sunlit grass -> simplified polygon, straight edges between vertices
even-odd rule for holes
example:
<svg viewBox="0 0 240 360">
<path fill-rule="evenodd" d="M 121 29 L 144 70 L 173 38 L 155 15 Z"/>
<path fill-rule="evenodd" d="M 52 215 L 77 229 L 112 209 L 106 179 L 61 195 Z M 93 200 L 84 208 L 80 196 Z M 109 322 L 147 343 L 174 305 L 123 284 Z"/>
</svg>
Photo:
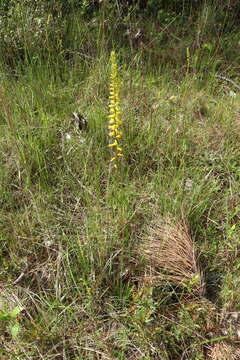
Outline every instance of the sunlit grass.
<svg viewBox="0 0 240 360">
<path fill-rule="evenodd" d="M 107 358 L 125 359 L 180 358 L 185 353 L 189 359 L 200 358 L 208 348 L 209 332 L 216 338 L 222 335 L 216 309 L 238 310 L 239 296 L 237 280 L 234 276 L 239 267 L 237 245 L 239 201 L 239 125 L 237 110 L 240 97 L 230 97 L 228 89 L 211 77 L 204 79 L 201 74 L 189 72 L 178 81 L 167 69 L 154 75 L 143 74 L 137 56 L 127 68 L 123 51 L 121 55 L 121 78 L 122 82 L 121 103 L 121 128 L 107 129 L 109 93 L 109 54 L 103 52 L 100 59 L 86 61 L 83 72 L 77 56 L 61 75 L 55 65 L 30 67 L 16 79 L 5 77 L 0 93 L 2 109 L 0 121 L 0 240 L 0 285 L 8 313 L 17 307 L 25 309 L 16 316 L 19 324 L 18 336 L 13 339 L 7 323 L 1 324 L 0 342 L 3 359 L 55 358 L 60 354 L 63 358 L 94 359 Z M 194 242 L 206 283 L 206 296 L 191 290 L 191 286 L 180 287 L 167 279 L 159 279 L 157 284 L 146 282 L 148 260 L 140 246 L 148 231 L 149 225 L 168 216 L 175 220 L 184 219 L 188 225 L 189 237 Z M 115 155 L 125 154 L 121 175 L 109 181 L 109 130 L 115 130 L 111 137 L 124 144 L 123 151 L 118 149 Z M 112 59 L 112 69 L 110 103 L 110 127 L 120 121 L 118 92 L 116 78 L 116 64 Z M 88 127 L 81 131 L 72 125 L 71 111 L 81 111 L 88 119 Z M 155 247 L 154 256 L 163 268 L 166 263 L 170 268 L 175 259 L 157 256 L 159 245 Z M 190 268 L 187 280 L 196 271 Z"/>
</svg>

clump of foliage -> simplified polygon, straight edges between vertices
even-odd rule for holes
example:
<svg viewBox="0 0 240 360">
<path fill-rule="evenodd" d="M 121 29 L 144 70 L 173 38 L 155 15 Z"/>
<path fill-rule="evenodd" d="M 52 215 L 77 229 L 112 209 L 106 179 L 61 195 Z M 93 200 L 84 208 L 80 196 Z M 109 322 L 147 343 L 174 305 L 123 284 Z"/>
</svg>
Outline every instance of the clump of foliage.
<svg viewBox="0 0 240 360">
<path fill-rule="evenodd" d="M 43 50 L 44 48 L 45 57 L 48 58 L 50 52 L 56 52 L 61 50 L 61 37 L 60 35 L 63 28 L 57 16 L 55 19 L 43 0 L 37 3 L 29 0 L 25 0 L 23 1 L 13 1 L 1 15 L 0 17 L 1 25 L 0 37 L 1 41 L 1 46 L 0 50 L 1 56 L 1 60 L 13 68 L 16 68 L 20 61 L 24 61 L 33 63 L 39 60 L 38 56 L 43 55 Z"/>
</svg>

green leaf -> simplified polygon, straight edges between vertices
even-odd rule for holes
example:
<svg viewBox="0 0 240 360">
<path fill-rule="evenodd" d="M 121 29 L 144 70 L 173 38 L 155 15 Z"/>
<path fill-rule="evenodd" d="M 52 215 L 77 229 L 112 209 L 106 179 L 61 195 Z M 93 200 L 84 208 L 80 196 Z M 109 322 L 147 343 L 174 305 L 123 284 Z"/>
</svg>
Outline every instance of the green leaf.
<svg viewBox="0 0 240 360">
<path fill-rule="evenodd" d="M 16 316 L 24 309 L 20 306 L 16 306 L 10 313 L 9 316 L 10 314 L 11 318 L 16 318 Z"/>
<path fill-rule="evenodd" d="M 13 339 L 16 338 L 19 332 L 20 326 L 18 322 L 16 322 L 13 326 L 12 325 L 10 329 L 11 335 Z"/>
<path fill-rule="evenodd" d="M 11 320 L 11 316 L 7 313 L 0 311 L 0 321 L 6 321 Z"/>
<path fill-rule="evenodd" d="M 202 46 L 203 49 L 207 49 L 210 53 L 212 51 L 213 47 L 211 43 L 204 43 Z"/>
</svg>

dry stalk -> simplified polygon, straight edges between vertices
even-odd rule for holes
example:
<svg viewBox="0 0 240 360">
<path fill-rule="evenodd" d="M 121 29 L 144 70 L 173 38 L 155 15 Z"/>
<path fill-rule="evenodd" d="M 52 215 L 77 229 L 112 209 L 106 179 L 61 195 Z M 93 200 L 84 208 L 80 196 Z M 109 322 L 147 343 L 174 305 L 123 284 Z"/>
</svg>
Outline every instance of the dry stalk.
<svg viewBox="0 0 240 360">
<path fill-rule="evenodd" d="M 204 291 L 204 286 L 203 277 L 198 265 L 196 255 L 195 248 L 185 223 L 175 222 L 169 216 L 168 218 L 158 220 L 151 224 L 149 228 L 148 234 L 143 243 L 141 250 L 148 264 L 148 268 L 150 271 L 150 276 L 146 276 L 145 279 L 152 280 L 166 280 L 178 285 L 188 287 L 197 291 L 198 295 L 203 295 Z"/>
</svg>

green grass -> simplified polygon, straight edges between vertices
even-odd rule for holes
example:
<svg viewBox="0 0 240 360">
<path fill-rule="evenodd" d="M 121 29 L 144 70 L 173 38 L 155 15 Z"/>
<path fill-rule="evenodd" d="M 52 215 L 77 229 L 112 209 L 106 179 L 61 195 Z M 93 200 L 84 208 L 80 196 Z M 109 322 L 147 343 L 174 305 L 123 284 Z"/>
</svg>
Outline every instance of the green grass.
<svg viewBox="0 0 240 360">
<path fill-rule="evenodd" d="M 141 55 L 133 57 L 128 65 L 129 54 L 121 49 L 121 101 L 123 125 L 123 162 L 116 172 L 109 172 L 108 116 L 109 53 L 106 49 L 97 60 L 92 55 L 80 60 L 77 51 L 71 60 L 48 61 L 27 65 L 18 70 L 17 78 L 8 75 L 4 66 L 0 94 L 1 113 L 0 118 L 0 298 L 4 313 L 8 314 L 18 305 L 24 309 L 12 320 L 0 320 L 0 359 L 165 359 L 204 359 L 222 335 L 219 314 L 223 311 L 239 311 L 239 224 L 239 135 L 240 123 L 237 114 L 240 98 L 228 96 L 232 85 L 196 69 L 187 73 L 185 65 L 179 66 L 181 77 L 171 67 L 163 66 L 157 71 L 141 71 Z M 206 284 L 206 294 L 203 298 L 165 281 L 154 284 L 143 279 L 149 270 L 143 255 L 138 250 L 147 233 L 148 226 L 154 220 L 170 215 L 177 221 L 184 219 L 197 249 Z M 73 124 L 70 111 L 78 111 L 88 117 L 88 128 L 80 133 Z M 18 334 L 12 338 L 11 329 L 15 323 L 20 325 Z M 79 29 L 74 27 L 77 35 L 84 34 L 84 27 L 79 25 Z M 90 40 L 85 33 L 85 52 Z"/>
</svg>

